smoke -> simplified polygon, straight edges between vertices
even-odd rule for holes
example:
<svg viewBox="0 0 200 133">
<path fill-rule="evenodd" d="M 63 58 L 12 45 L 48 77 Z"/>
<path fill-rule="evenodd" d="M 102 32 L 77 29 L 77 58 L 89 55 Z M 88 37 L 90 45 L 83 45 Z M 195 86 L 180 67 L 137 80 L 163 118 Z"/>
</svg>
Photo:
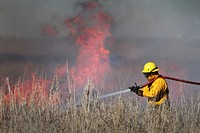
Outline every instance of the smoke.
<svg viewBox="0 0 200 133">
<path fill-rule="evenodd" d="M 113 65 L 117 64 L 124 67 L 132 66 L 134 68 L 140 64 L 140 69 L 137 68 L 135 71 L 141 72 L 144 63 L 148 61 L 153 61 L 157 63 L 161 70 L 167 66 L 175 64 L 179 65 L 180 69 L 185 69 L 188 75 L 179 78 L 198 79 L 198 71 L 199 57 L 200 55 L 198 51 L 200 47 L 199 42 L 200 38 L 199 34 L 200 30 L 200 19 L 198 15 L 200 2 L 196 0 L 188 1 L 183 0 L 179 0 L 173 1 L 174 0 L 164 1 L 165 0 L 158 1 L 154 0 L 132 1 L 124 1 L 110 2 L 109 4 L 105 4 L 106 8 L 114 19 L 114 23 L 112 31 L 113 35 L 116 39 L 115 44 L 111 49 L 111 54 Z M 172 75 L 178 71 L 172 70 L 167 74 Z"/>
<path fill-rule="evenodd" d="M 144 78 L 141 73 L 142 68 L 145 62 L 150 61 L 156 62 L 162 72 L 170 75 L 193 80 L 198 80 L 200 71 L 198 68 L 200 60 L 200 55 L 199 51 L 200 47 L 199 43 L 200 39 L 200 16 L 199 18 L 200 7 L 199 9 L 200 1 L 196 0 L 166 0 L 123 0 L 98 0 L 105 13 L 112 17 L 112 24 L 110 29 L 114 39 L 114 44 L 105 47 L 110 51 L 109 55 L 111 67 L 115 70 L 117 75 L 123 75 L 122 79 L 126 79 L 128 74 L 132 73 L 129 82 L 126 84 L 132 84 L 132 81 L 138 81 L 145 82 Z M 66 57 L 65 60 L 69 59 L 71 64 L 75 64 L 74 60 L 78 57 L 78 46 L 74 44 L 73 39 L 69 38 L 70 30 L 62 21 L 66 19 L 78 14 L 82 9 L 80 2 L 84 3 L 85 0 L 30 0 L 21 0 L 20 2 L 15 0 L 1 0 L 0 8 L 1 10 L 0 15 L 1 19 L 0 24 L 1 29 L 0 32 L 1 43 L 0 54 L 13 54 L 26 56 L 29 55 L 37 56 L 50 55 L 60 57 Z M 43 30 L 51 35 L 43 34 Z M 177 65 L 176 69 L 170 66 Z M 182 72 L 185 75 L 178 74 Z"/>
</svg>

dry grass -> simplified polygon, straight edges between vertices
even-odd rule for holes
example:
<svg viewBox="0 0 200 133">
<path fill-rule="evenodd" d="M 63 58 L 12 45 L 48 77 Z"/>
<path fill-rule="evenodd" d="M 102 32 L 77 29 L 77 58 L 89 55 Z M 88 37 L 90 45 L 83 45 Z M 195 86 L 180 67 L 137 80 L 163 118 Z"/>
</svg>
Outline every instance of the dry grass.
<svg viewBox="0 0 200 133">
<path fill-rule="evenodd" d="M 144 133 L 149 132 L 154 133 L 159 132 L 167 132 L 174 133 L 178 132 L 183 133 L 189 133 L 187 132 L 198 133 L 200 130 L 200 93 L 198 92 L 189 100 L 183 97 L 179 102 L 173 103 L 168 113 L 168 119 L 165 119 L 164 117 L 156 115 L 156 116 L 152 113 L 147 111 L 147 107 L 143 106 L 139 100 L 137 99 L 136 95 L 119 96 L 112 99 L 106 100 L 99 100 L 97 95 L 94 96 L 91 90 L 94 86 L 89 80 L 85 87 L 85 93 L 83 93 L 81 105 L 77 106 L 72 99 L 72 95 L 66 98 L 67 102 L 67 106 L 58 99 L 60 98 L 58 93 L 51 94 L 50 98 L 44 98 L 36 93 L 37 91 L 31 94 L 32 99 L 30 103 L 28 103 L 25 101 L 19 103 L 13 97 L 9 105 L 5 105 L 1 97 L 0 118 L 0 132 L 5 133 L 53 133 L 58 132 L 74 133 L 78 132 L 85 133 L 105 133 L 103 132 L 110 133 L 139 133 L 137 132 Z M 31 87 L 35 90 L 40 90 L 44 84 L 34 81 Z M 37 95 L 37 100 L 34 99 Z M 38 86 L 40 89 L 37 89 Z M 159 118 L 159 122 L 157 121 Z"/>
</svg>

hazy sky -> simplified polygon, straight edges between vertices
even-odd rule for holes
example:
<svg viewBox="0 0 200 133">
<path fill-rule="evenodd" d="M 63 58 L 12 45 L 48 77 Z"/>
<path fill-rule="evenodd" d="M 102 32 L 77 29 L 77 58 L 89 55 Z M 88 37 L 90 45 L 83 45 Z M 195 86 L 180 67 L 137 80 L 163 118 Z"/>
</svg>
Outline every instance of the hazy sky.
<svg viewBox="0 0 200 133">
<path fill-rule="evenodd" d="M 113 45 L 107 47 L 111 52 L 111 65 L 115 67 L 124 68 L 133 69 L 130 67 L 141 66 L 147 61 L 156 61 L 159 65 L 166 66 L 169 64 L 177 64 L 185 69 L 190 75 L 187 77 L 195 79 L 198 78 L 200 72 L 199 68 L 200 62 L 200 15 L 200 0 L 99 0 L 104 11 L 113 18 L 112 27 L 111 31 L 115 39 L 115 41 Z M 74 47 L 74 44 L 66 38 L 68 35 L 68 29 L 63 24 L 64 20 L 77 14 L 81 9 L 79 2 L 83 2 L 86 0 L 0 0 L 0 53 L 3 54 L 7 53 L 21 55 L 47 55 L 49 54 L 57 56 L 72 56 L 72 58 L 76 58 L 77 47 Z M 41 28 L 46 25 L 53 25 L 60 33 L 54 38 L 47 38 L 41 35 Z M 52 39 L 55 41 L 48 41 L 48 39 Z M 138 73 L 142 71 L 139 69 Z"/>
<path fill-rule="evenodd" d="M 134 38 L 132 37 L 141 38 L 182 38 L 193 39 L 200 38 L 199 31 L 200 33 L 200 19 L 199 15 L 200 9 L 200 1 L 198 0 L 133 0 L 99 0 L 99 1 L 106 12 L 112 16 L 114 20 L 113 24 L 114 24 L 113 34 L 118 38 Z M 63 23 L 64 19 L 77 13 L 81 8 L 77 3 L 84 0 L 19 0 L 21 1 L 13 0 L 0 0 L 0 26 L 1 28 L 0 33 L 0 37 L 5 38 L 39 38 L 41 37 L 39 29 L 43 26 L 47 24 L 51 24 L 63 29 Z M 60 35 L 65 37 L 67 33 Z"/>
</svg>

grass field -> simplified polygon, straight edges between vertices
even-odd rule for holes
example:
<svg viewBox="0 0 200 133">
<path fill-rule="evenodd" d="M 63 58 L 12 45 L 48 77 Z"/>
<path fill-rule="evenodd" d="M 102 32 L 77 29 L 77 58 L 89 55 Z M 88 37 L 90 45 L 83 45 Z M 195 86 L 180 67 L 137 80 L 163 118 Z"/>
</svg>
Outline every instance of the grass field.
<svg viewBox="0 0 200 133">
<path fill-rule="evenodd" d="M 180 100 L 172 102 L 166 118 L 153 112 L 149 112 L 147 107 L 140 101 L 136 95 L 121 95 L 105 100 L 101 100 L 92 95 L 89 88 L 85 88 L 87 93 L 83 93 L 81 104 L 79 105 L 74 104 L 73 96 L 68 96 L 64 104 L 60 99 L 59 93 L 56 92 L 50 96 L 46 97 L 36 90 L 41 90 L 45 85 L 40 82 L 34 81 L 30 87 L 35 91 L 29 95 L 30 99 L 28 103 L 26 100 L 18 99 L 11 93 L 10 102 L 5 104 L 3 97 L 1 97 L 0 114 L 0 132 L 5 133 L 64 133 L 62 132 L 71 133 L 75 133 L 79 132 L 84 133 L 148 133 L 146 132 L 154 133 L 158 132 L 181 133 L 199 133 L 200 129 L 200 93 L 197 92 L 189 99 L 182 96 Z M 22 82 L 19 86 L 22 87 Z"/>
</svg>

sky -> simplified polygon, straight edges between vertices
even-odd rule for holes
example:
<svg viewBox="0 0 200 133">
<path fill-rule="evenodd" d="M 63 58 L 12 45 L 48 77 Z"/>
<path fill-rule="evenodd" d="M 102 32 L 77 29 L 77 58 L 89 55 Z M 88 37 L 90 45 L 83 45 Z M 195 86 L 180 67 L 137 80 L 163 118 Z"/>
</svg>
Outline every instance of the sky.
<svg viewBox="0 0 200 133">
<path fill-rule="evenodd" d="M 148 61 L 155 61 L 161 68 L 160 70 L 170 75 L 193 80 L 199 81 L 200 49 L 200 0 L 122 0 L 96 0 L 101 4 L 104 11 L 106 13 L 113 18 L 111 30 L 114 39 L 114 43 L 105 47 L 110 51 L 110 64 L 115 70 L 119 70 L 126 78 L 128 73 L 133 73 L 130 77 L 135 80 L 143 79 L 141 72 L 143 65 Z M 80 3 L 86 0 L 20 0 L 0 0 L 0 67 L 2 71 L 0 74 L 4 76 L 6 75 L 11 76 L 15 73 L 19 74 L 29 68 L 42 66 L 47 67 L 51 66 L 53 67 L 57 65 L 61 62 L 69 61 L 72 65 L 77 56 L 78 47 L 74 44 L 73 39 L 69 38 L 68 39 L 69 31 L 63 24 L 64 20 L 77 14 L 81 9 Z M 41 29 L 47 25 L 53 25 L 59 32 L 59 34 L 53 37 L 41 34 Z M 178 73 L 186 73 L 182 75 Z"/>
<path fill-rule="evenodd" d="M 105 11 L 112 15 L 115 21 L 114 23 L 116 26 L 114 29 L 116 37 L 121 38 L 134 38 L 176 38 L 199 39 L 200 35 L 198 34 L 200 29 L 199 25 L 199 10 L 200 2 L 197 0 L 154 0 L 126 0 L 122 1 L 118 0 L 99 0 L 99 4 L 100 2 Z M 50 0 L 20 0 L 20 3 L 16 0 L 1 0 L 0 3 L 1 12 L 0 13 L 1 19 L 0 24 L 1 28 L 0 35 L 3 38 L 41 38 L 40 32 L 38 29 L 44 25 L 49 24 L 55 25 L 61 28 L 63 28 L 61 23 L 64 19 L 77 13 L 81 8 L 78 3 L 85 0 L 56 0 L 58 1 Z M 66 33 L 61 35 L 61 37 L 65 37 Z M 120 33 L 125 31 L 125 34 Z"/>
</svg>

